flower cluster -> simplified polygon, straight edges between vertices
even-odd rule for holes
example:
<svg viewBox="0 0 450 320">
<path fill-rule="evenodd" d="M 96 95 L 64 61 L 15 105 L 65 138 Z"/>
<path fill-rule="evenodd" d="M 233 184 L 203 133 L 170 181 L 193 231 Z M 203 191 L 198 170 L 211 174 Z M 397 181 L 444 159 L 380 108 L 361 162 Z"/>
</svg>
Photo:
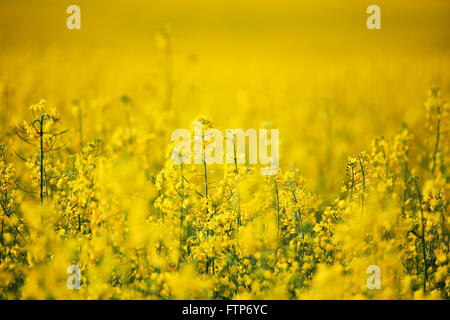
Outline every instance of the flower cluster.
<svg viewBox="0 0 450 320">
<path fill-rule="evenodd" d="M 309 190 L 305 180 L 297 169 L 282 166 L 275 175 L 261 176 L 255 165 L 240 164 L 236 161 L 224 165 L 206 164 L 175 164 L 170 157 L 171 145 L 161 151 L 161 141 L 169 136 L 158 123 L 149 131 L 130 115 L 132 99 L 122 96 L 121 108 L 125 107 L 125 125 L 114 127 L 108 124 L 92 131 L 98 134 L 109 129 L 110 137 L 88 139 L 83 124 L 89 113 L 85 102 L 73 101 L 72 110 L 78 121 L 76 133 L 61 130 L 63 117 L 53 108 L 49 109 L 45 101 L 31 106 L 32 119 L 15 128 L 19 143 L 30 147 L 19 147 L 16 162 L 4 144 L 0 145 L 0 243 L 0 298 L 67 299 L 356 299 L 360 298 L 379 299 L 450 298 L 449 257 L 448 174 L 448 107 L 438 88 L 432 88 L 426 103 L 427 120 L 425 140 L 417 139 L 406 126 L 391 137 L 378 137 L 373 142 L 371 150 L 359 152 L 347 159 L 344 178 L 339 194 L 323 196 Z M 367 267 L 377 265 L 382 274 L 382 287 L 374 290 L 367 285 Z M 216 125 L 209 117 L 202 115 L 194 120 L 202 121 L 201 152 L 211 143 L 203 134 Z M 76 265 L 80 271 L 80 289 L 68 288 L 68 267 Z M 94 100 L 93 105 L 108 105 L 102 100 Z"/>
</svg>

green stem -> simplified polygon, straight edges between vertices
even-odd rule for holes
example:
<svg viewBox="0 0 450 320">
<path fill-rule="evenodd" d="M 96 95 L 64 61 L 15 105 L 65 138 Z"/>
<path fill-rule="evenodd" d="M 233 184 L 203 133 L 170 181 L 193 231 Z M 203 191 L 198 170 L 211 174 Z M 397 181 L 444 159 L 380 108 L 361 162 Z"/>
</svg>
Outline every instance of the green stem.
<svg viewBox="0 0 450 320">
<path fill-rule="evenodd" d="M 280 216 L 279 199 L 279 194 L 277 184 L 274 178 L 273 180 L 274 184 L 274 188 L 276 197 L 276 201 L 277 215 L 277 228 L 278 236 L 280 236 Z"/>
<path fill-rule="evenodd" d="M 40 126 L 39 134 L 40 138 L 40 202 L 42 205 L 44 199 L 43 195 L 44 183 L 44 159 L 43 138 L 43 134 L 44 136 L 43 127 L 43 126 L 45 118 L 49 116 L 45 113 L 43 113 L 40 118 L 39 122 Z"/>
<path fill-rule="evenodd" d="M 361 172 L 363 179 L 363 191 L 361 199 L 362 199 L 362 204 L 361 202 L 362 207 L 362 211 L 364 211 L 364 207 L 365 197 L 364 192 L 365 194 L 365 174 L 363 165 L 361 159 L 360 155 L 359 157 L 359 161 Z"/>
<path fill-rule="evenodd" d="M 236 179 L 236 183 L 237 203 L 237 222 L 238 228 L 241 224 L 241 220 L 240 203 L 239 182 L 239 179 L 237 161 L 237 154 L 235 142 L 234 138 L 233 137 L 233 141 L 234 159 L 235 171 Z"/>
<path fill-rule="evenodd" d="M 203 161 L 204 179 L 204 186 L 205 198 L 208 198 L 208 183 L 207 170 L 205 158 L 205 152 L 203 152 Z"/>
<path fill-rule="evenodd" d="M 406 160 L 405 160 L 403 168 L 403 178 L 404 182 L 403 193 L 402 210 L 402 216 L 404 216 L 405 212 L 405 206 L 407 194 L 407 185 L 408 177 L 407 179 L 408 169 L 408 164 Z"/>
<path fill-rule="evenodd" d="M 79 127 L 80 145 L 81 150 L 83 147 L 83 128 L 82 117 L 82 113 L 80 105 L 78 105 L 78 113 Z"/>
<path fill-rule="evenodd" d="M 439 117 L 440 111 L 438 106 L 437 109 L 438 118 L 436 121 L 436 135 L 435 146 L 433 156 L 433 163 L 431 171 L 431 174 L 433 174 L 436 166 L 436 158 L 439 147 L 440 131 L 440 119 Z"/>
<path fill-rule="evenodd" d="M 422 230 L 421 235 L 423 254 L 424 262 L 424 277 L 423 288 L 424 294 L 426 291 L 426 284 L 428 276 L 427 273 L 427 268 L 428 266 L 426 256 L 426 251 L 425 230 L 425 222 L 423 213 L 422 202 L 422 196 L 420 192 L 419 187 L 417 183 L 417 179 L 414 179 L 414 183 L 416 190 L 418 194 L 419 203 L 420 207 L 421 219 Z"/>
<path fill-rule="evenodd" d="M 300 210 L 297 210 L 298 217 L 300 225 L 300 228 L 299 228 L 301 232 L 302 238 L 303 239 L 304 239 L 304 235 L 303 226 Z M 294 190 L 292 190 L 292 194 L 294 199 L 294 203 L 297 204 L 297 201 Z M 298 229 L 298 226 L 297 227 Z"/>
<path fill-rule="evenodd" d="M 349 200 L 352 201 L 353 194 L 354 184 L 355 183 L 354 176 L 354 169 L 352 165 L 351 177 L 352 177 L 351 189 L 350 198 Z"/>
</svg>

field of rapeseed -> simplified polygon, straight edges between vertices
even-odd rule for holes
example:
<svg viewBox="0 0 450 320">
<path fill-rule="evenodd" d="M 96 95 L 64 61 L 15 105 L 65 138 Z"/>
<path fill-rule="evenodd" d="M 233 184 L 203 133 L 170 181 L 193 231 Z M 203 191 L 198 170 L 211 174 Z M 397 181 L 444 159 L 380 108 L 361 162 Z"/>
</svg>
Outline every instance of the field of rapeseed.
<svg viewBox="0 0 450 320">
<path fill-rule="evenodd" d="M 340 6 L 321 1 L 188 1 L 173 0 L 152 2 L 137 0 L 131 4 L 81 0 L 81 30 L 71 30 L 66 27 L 68 1 L 0 1 L 0 299 L 450 299 L 449 194 L 450 4 L 446 1 L 380 1 L 382 30 L 367 30 L 367 2 L 351 0 Z M 224 164 L 177 164 L 171 160 L 172 132 L 181 127 L 193 132 L 194 121 L 202 121 L 201 132 L 214 128 L 279 129 L 279 170 L 273 175 L 261 175 L 259 164 L 240 163 L 234 147 L 231 162 Z M 201 139 L 202 153 L 212 142 Z"/>
</svg>

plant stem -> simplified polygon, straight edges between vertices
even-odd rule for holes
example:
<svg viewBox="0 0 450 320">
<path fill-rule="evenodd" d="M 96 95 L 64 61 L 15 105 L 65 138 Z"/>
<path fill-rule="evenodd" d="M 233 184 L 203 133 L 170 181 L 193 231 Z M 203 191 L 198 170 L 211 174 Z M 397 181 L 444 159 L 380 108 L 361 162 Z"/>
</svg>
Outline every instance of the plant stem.
<svg viewBox="0 0 450 320">
<path fill-rule="evenodd" d="M 440 129 L 440 120 L 439 113 L 440 115 L 439 105 L 437 108 L 437 113 L 438 117 L 436 121 L 436 135 L 435 146 L 433 156 L 433 166 L 432 164 L 431 174 L 433 174 L 436 166 L 436 158 L 439 147 Z"/>
<path fill-rule="evenodd" d="M 40 138 L 40 201 L 41 205 L 43 202 L 43 198 L 44 178 L 44 159 L 43 138 L 43 134 L 44 136 L 43 129 L 43 124 L 46 116 L 48 117 L 47 113 L 43 113 L 40 118 L 39 122 L 40 126 L 39 134 Z"/>
<path fill-rule="evenodd" d="M 280 216 L 279 199 L 279 194 L 277 184 L 274 178 L 273 180 L 274 184 L 274 188 L 276 197 L 276 201 L 277 215 L 277 226 L 278 236 L 280 236 Z"/>
<path fill-rule="evenodd" d="M 297 210 L 298 217 L 300 225 L 300 229 L 302 237 L 304 240 L 304 235 L 303 226 L 300 210 Z M 292 190 L 293 197 L 294 199 L 294 203 L 297 204 L 297 201 L 294 190 Z M 297 227 L 298 229 L 298 226 Z"/>
<path fill-rule="evenodd" d="M 416 190 L 418 194 L 419 204 L 420 205 L 421 221 L 422 228 L 421 237 L 423 250 L 424 266 L 424 275 L 423 290 L 425 294 L 426 288 L 426 284 L 428 276 L 427 275 L 427 265 L 426 252 L 425 231 L 425 223 L 423 214 L 422 201 L 422 196 L 420 192 L 419 187 L 417 183 L 417 179 L 414 179 L 414 183 Z"/>
<path fill-rule="evenodd" d="M 352 181 L 351 184 L 351 188 L 350 199 L 348 200 L 352 201 L 353 194 L 354 184 L 355 183 L 354 176 L 354 168 L 352 165 L 351 169 L 352 167 L 351 176 Z"/>
<path fill-rule="evenodd" d="M 236 183 L 237 203 L 237 222 L 238 228 L 241 224 L 240 203 L 239 183 L 239 179 L 237 161 L 237 154 L 235 142 L 234 138 L 233 136 L 233 140 L 234 158 L 235 171 L 236 179 Z"/>
<path fill-rule="evenodd" d="M 361 160 L 361 156 L 359 156 L 359 161 L 361 172 L 363 179 L 363 191 L 361 199 L 362 199 L 362 204 L 361 202 L 362 207 L 362 211 L 364 211 L 364 207 L 365 197 L 364 192 L 365 194 L 365 174 L 363 165 Z"/>
<path fill-rule="evenodd" d="M 402 211 L 402 216 L 404 216 L 405 212 L 405 206 L 407 194 L 407 186 L 408 180 L 407 176 L 408 172 L 408 164 L 406 160 L 405 160 L 403 168 L 403 177 L 404 183 L 403 192 Z"/>
<path fill-rule="evenodd" d="M 208 198 L 208 182 L 207 171 L 205 157 L 205 152 L 203 152 L 203 161 L 204 177 L 204 186 L 205 198 Z"/>
</svg>

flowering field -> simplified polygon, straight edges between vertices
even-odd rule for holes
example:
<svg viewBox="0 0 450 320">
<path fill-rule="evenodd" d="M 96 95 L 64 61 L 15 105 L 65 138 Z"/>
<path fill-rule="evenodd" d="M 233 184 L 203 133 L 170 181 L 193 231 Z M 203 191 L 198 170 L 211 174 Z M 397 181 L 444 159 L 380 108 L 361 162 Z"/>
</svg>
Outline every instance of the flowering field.
<svg viewBox="0 0 450 320">
<path fill-rule="evenodd" d="M 446 1 L 377 1 L 381 9 L 381 30 L 366 29 L 366 7 L 372 3 L 352 0 L 339 7 L 323 1 L 201 1 L 134 1 L 130 4 L 80 0 L 81 30 L 66 28 L 68 2 L 52 0 L 36 1 L 0 1 L 0 299 L 450 299 L 449 188 L 450 4 Z M 262 163 L 239 162 L 237 148 L 227 164 L 176 164 L 171 157 L 173 131 L 181 127 L 193 133 L 195 121 L 201 121 L 201 153 L 213 142 L 203 138 L 207 129 L 279 129 L 279 167 L 275 174 L 261 174 Z"/>
</svg>

